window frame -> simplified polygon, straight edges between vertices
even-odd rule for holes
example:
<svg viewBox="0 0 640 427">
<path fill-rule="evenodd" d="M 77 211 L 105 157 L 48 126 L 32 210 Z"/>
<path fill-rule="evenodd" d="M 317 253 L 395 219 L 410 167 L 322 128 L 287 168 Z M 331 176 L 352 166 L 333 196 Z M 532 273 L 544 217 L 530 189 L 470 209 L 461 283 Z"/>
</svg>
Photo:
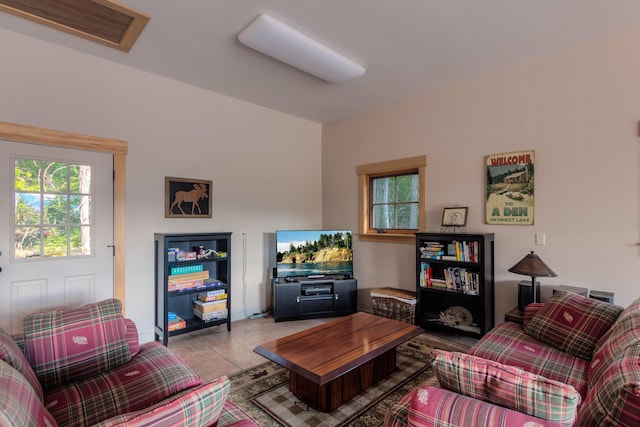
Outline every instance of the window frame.
<svg viewBox="0 0 640 427">
<path fill-rule="evenodd" d="M 357 166 L 357 171 L 359 182 L 359 240 L 380 242 L 403 243 L 415 243 L 415 233 L 426 229 L 426 175 L 427 159 L 424 155 Z M 418 176 L 419 194 L 418 210 L 419 218 L 419 229 L 415 231 L 411 230 L 387 230 L 381 233 L 370 225 L 371 200 L 371 178 L 389 175 L 404 174 L 417 171 Z"/>
</svg>

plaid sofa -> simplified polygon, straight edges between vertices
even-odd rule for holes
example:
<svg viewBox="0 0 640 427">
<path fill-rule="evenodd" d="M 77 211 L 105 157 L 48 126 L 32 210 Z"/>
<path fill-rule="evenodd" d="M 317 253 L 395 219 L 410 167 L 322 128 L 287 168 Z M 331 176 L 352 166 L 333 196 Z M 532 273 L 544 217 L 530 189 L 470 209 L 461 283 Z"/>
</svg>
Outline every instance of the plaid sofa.
<svg viewBox="0 0 640 427">
<path fill-rule="evenodd" d="M 465 354 L 435 350 L 433 365 L 435 376 L 429 381 L 401 398 L 387 414 L 384 426 L 389 427 L 418 426 L 437 426 L 442 427 L 465 426 L 640 426 L 640 298 L 625 309 L 575 294 L 561 292 L 553 295 L 547 302 L 528 305 L 525 310 L 523 326 L 506 321 L 490 331 Z"/>
<path fill-rule="evenodd" d="M 224 376 L 204 385 L 201 378 L 179 358 L 158 342 L 139 345 L 135 323 L 122 317 L 120 300 L 110 299 L 73 309 L 30 314 L 24 318 L 24 333 L 12 336 L 0 328 L 0 425 L 5 426 L 218 426 L 250 427 L 258 425 L 227 399 L 231 382 Z"/>
</svg>

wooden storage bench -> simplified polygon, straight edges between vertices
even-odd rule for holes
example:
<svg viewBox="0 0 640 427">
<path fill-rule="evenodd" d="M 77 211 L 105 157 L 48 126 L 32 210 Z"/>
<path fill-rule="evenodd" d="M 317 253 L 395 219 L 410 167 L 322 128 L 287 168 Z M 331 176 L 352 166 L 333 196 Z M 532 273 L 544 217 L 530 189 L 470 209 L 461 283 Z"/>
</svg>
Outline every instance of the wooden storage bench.
<svg viewBox="0 0 640 427">
<path fill-rule="evenodd" d="M 373 314 L 411 324 L 415 324 L 416 292 L 390 287 L 372 289 L 370 293 L 373 305 Z"/>
</svg>

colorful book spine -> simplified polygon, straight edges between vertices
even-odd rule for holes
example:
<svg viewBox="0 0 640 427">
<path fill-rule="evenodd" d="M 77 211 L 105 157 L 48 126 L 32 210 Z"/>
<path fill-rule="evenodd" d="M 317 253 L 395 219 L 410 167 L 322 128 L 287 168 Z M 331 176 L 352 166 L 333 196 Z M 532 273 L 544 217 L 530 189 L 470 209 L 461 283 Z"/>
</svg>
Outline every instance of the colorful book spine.
<svg viewBox="0 0 640 427">
<path fill-rule="evenodd" d="M 201 264 L 193 264 L 195 265 L 181 266 L 171 267 L 170 272 L 171 275 L 178 275 L 190 273 L 202 272 L 203 270 L 203 265 Z"/>
</svg>

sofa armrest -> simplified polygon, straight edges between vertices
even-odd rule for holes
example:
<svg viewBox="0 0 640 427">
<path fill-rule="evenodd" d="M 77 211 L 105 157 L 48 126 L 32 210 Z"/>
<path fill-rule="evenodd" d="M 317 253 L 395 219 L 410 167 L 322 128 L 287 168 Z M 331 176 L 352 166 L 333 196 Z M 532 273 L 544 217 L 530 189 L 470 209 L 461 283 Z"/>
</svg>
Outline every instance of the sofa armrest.
<svg viewBox="0 0 640 427">
<path fill-rule="evenodd" d="M 124 319 L 125 333 L 125 337 L 130 349 L 131 357 L 133 357 L 138 354 L 140 350 L 139 337 L 136 325 L 131 319 L 126 318 Z"/>
<path fill-rule="evenodd" d="M 490 403 L 475 399 L 447 390 L 430 386 L 420 386 L 404 399 L 404 404 L 408 405 L 407 418 L 408 425 L 417 427 L 436 426 L 447 426 L 474 427 L 480 425 L 490 425 L 494 427 L 509 427 L 518 425 L 553 426 L 570 426 L 571 423 L 563 424 L 541 419 Z"/>
<path fill-rule="evenodd" d="M 542 308 L 543 304 L 544 303 L 531 303 L 525 307 L 524 312 L 523 319 L 523 323 L 522 328 L 526 327 L 536 313 Z"/>
<path fill-rule="evenodd" d="M 175 395 L 147 408 L 113 417 L 93 426 L 96 427 L 137 427 L 166 425 L 167 426 L 187 426 L 194 427 L 215 425 L 221 414 L 227 398 L 230 387 L 230 382 L 225 376 L 215 381 L 201 386 L 195 389 L 191 389 Z"/>
</svg>

